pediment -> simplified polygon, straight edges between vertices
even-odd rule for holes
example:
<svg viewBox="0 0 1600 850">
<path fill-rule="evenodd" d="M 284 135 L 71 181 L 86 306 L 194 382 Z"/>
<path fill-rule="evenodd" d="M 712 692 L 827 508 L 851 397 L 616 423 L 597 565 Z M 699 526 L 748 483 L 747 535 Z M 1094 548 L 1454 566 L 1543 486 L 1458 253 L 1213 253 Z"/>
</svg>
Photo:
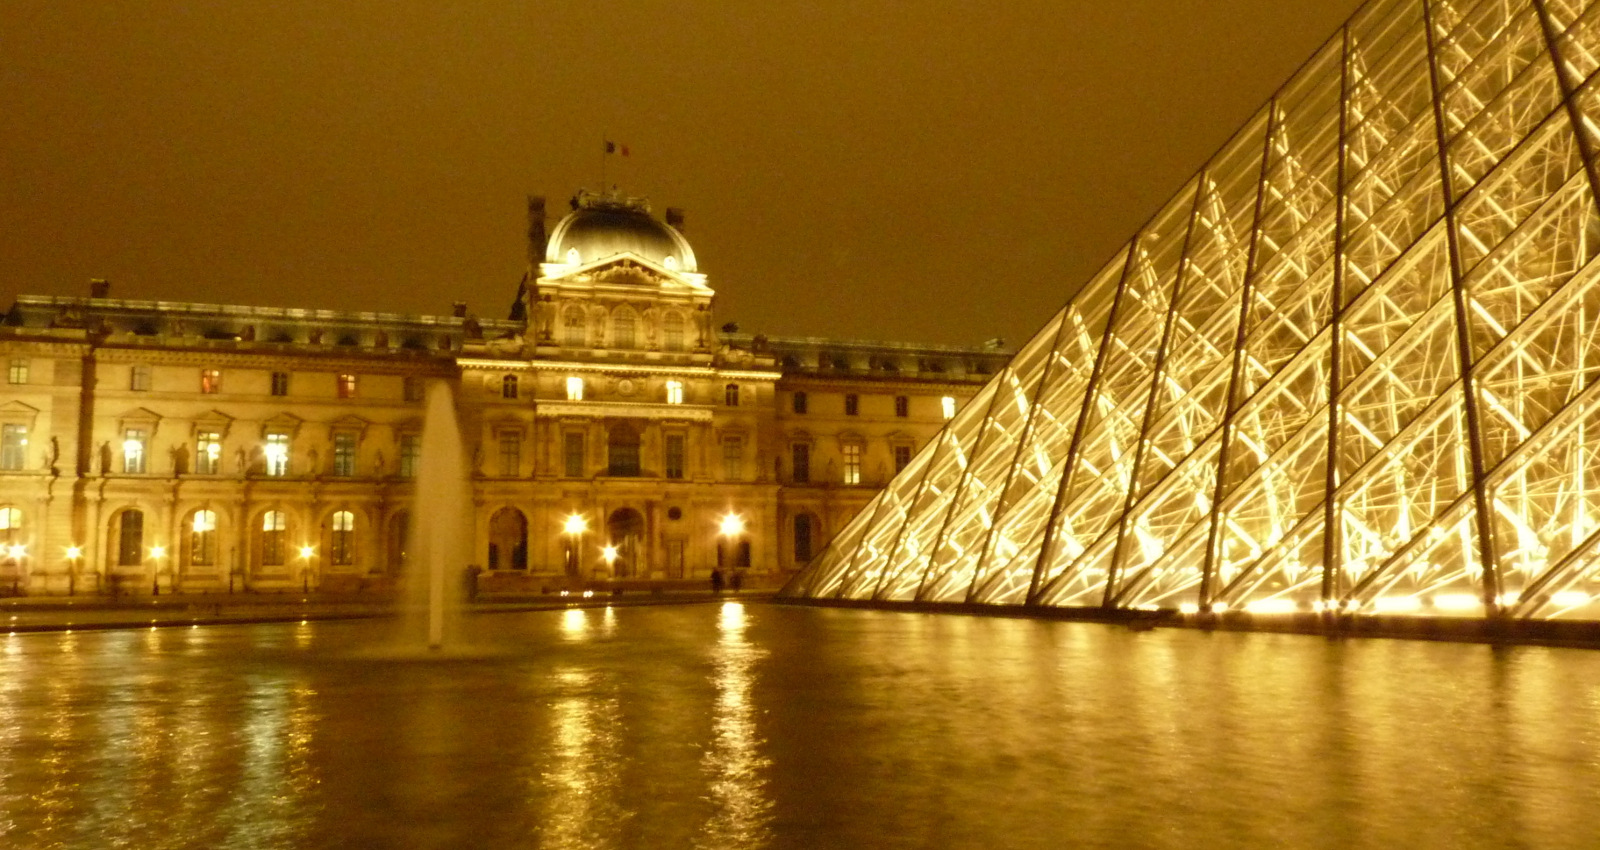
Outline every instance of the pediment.
<svg viewBox="0 0 1600 850">
<path fill-rule="evenodd" d="M 268 433 L 288 433 L 292 437 L 304 423 L 303 418 L 284 412 L 262 421 L 262 431 L 264 435 Z"/>
<path fill-rule="evenodd" d="M 630 252 L 620 254 L 570 269 L 561 274 L 545 278 L 549 282 L 570 281 L 705 290 L 704 275 L 697 273 L 687 273 L 667 268 L 651 260 Z"/>
<path fill-rule="evenodd" d="M 202 431 L 218 433 L 224 439 L 236 418 L 214 409 L 193 419 L 194 430 L 198 432 Z"/>
<path fill-rule="evenodd" d="M 30 428 L 41 411 L 37 408 L 16 400 L 12 400 L 0 405 L 0 420 L 15 424 L 27 424 Z"/>
<path fill-rule="evenodd" d="M 137 424 L 142 423 L 154 424 L 159 422 L 163 417 L 159 414 L 146 408 L 140 407 L 125 412 L 118 417 L 120 422 Z"/>
</svg>

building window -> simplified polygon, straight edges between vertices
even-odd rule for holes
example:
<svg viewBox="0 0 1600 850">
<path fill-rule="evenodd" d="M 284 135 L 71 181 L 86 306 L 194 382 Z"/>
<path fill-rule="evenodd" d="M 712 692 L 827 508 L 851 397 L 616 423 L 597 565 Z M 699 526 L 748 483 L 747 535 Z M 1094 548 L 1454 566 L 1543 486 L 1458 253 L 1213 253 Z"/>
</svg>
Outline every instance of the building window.
<svg viewBox="0 0 1600 850">
<path fill-rule="evenodd" d="M 215 566 L 217 546 L 217 520 L 215 512 L 208 510 L 198 510 L 194 513 L 190 526 L 189 564 L 193 566 Z"/>
<path fill-rule="evenodd" d="M 843 483 L 847 485 L 856 485 L 861 483 L 861 469 L 863 449 L 862 445 L 857 443 L 850 443 L 843 446 L 844 465 L 843 470 Z"/>
<path fill-rule="evenodd" d="M 683 479 L 685 472 L 685 457 L 686 439 L 684 434 L 668 434 L 665 438 L 664 450 L 665 458 L 665 477 L 669 479 Z"/>
<path fill-rule="evenodd" d="M 120 515 L 118 521 L 118 553 L 117 562 L 118 566 L 137 566 L 143 562 L 143 512 L 136 509 L 126 509 Z"/>
<path fill-rule="evenodd" d="M 567 400 L 572 401 L 582 401 L 584 397 L 584 382 L 583 378 L 575 376 L 568 376 L 565 383 Z"/>
<path fill-rule="evenodd" d="M 287 476 L 289 471 L 290 445 L 290 436 L 286 433 L 268 433 L 263 453 L 265 460 L 265 471 L 267 475 L 277 477 Z"/>
<path fill-rule="evenodd" d="M 570 308 L 565 313 L 563 323 L 563 340 L 565 345 L 571 347 L 585 347 L 587 342 L 587 323 L 583 311 L 578 308 Z"/>
<path fill-rule="evenodd" d="M 682 381 L 672 380 L 666 381 L 666 402 L 669 404 L 682 404 L 684 400 L 684 387 Z"/>
<path fill-rule="evenodd" d="M 895 445 L 893 449 L 895 472 L 898 473 L 905 469 L 910 462 L 913 454 L 912 447 L 908 445 Z"/>
<path fill-rule="evenodd" d="M 941 409 L 943 418 L 947 420 L 953 418 L 956 412 L 956 402 L 954 398 L 949 396 L 941 397 Z"/>
<path fill-rule="evenodd" d="M 9 470 L 22 470 L 26 464 L 27 426 L 19 424 L 6 424 L 0 427 L 0 469 Z"/>
<path fill-rule="evenodd" d="M 332 516 L 332 527 L 330 545 L 331 560 L 334 565 L 345 566 L 354 564 L 354 514 L 349 511 L 337 511 Z"/>
<path fill-rule="evenodd" d="M 810 561 L 813 553 L 812 548 L 813 520 L 810 514 L 800 514 L 794 518 L 794 559 L 797 564 L 803 564 Z"/>
<path fill-rule="evenodd" d="M 196 451 L 194 469 L 197 474 L 208 475 L 215 475 L 221 472 L 220 459 L 222 455 L 222 445 L 220 432 L 203 431 L 196 434 Z"/>
<path fill-rule="evenodd" d="M 909 416 L 909 397 L 903 396 L 895 396 L 895 416 L 903 418 Z"/>
<path fill-rule="evenodd" d="M 725 404 L 730 407 L 739 406 L 740 401 L 739 386 L 736 384 L 728 384 L 725 388 Z"/>
<path fill-rule="evenodd" d="M 399 455 L 399 477 L 410 479 L 416 477 L 419 471 L 421 455 L 421 436 L 417 434 L 402 434 L 400 438 Z"/>
<path fill-rule="evenodd" d="M 337 397 L 346 399 L 357 397 L 357 376 L 353 374 L 339 374 L 337 377 Z"/>
<path fill-rule="evenodd" d="M 675 352 L 684 350 L 684 324 L 682 316 L 675 312 L 668 312 L 663 321 L 664 350 Z"/>
<path fill-rule="evenodd" d="M 19 509 L 12 507 L 0 507 L 0 556 L 8 556 L 13 547 L 23 545 L 22 513 Z"/>
<path fill-rule="evenodd" d="M 613 315 L 612 324 L 613 348 L 635 348 L 636 326 L 636 320 L 633 311 L 624 305 Z"/>
<path fill-rule="evenodd" d="M 859 396 L 854 393 L 845 395 L 844 402 L 844 409 L 845 415 L 854 416 L 859 414 Z"/>
<path fill-rule="evenodd" d="M 514 432 L 503 432 L 498 435 L 500 475 L 504 477 L 515 477 L 520 474 L 521 462 L 520 452 L 522 439 L 520 433 Z"/>
<path fill-rule="evenodd" d="M 403 399 L 407 402 L 422 402 L 425 397 L 425 384 L 421 378 L 413 376 L 408 376 L 403 379 Z"/>
<path fill-rule="evenodd" d="M 725 480 L 734 481 L 740 480 L 742 476 L 743 456 L 743 441 L 741 437 L 732 436 L 722 438 L 723 471 Z"/>
<path fill-rule="evenodd" d="M 284 564 L 286 547 L 286 517 L 283 511 L 271 510 L 262 515 L 262 538 L 261 565 L 266 566 L 279 566 Z"/>
<path fill-rule="evenodd" d="M 357 434 L 349 432 L 336 432 L 333 436 L 333 475 L 341 477 L 351 477 L 356 474 L 357 456 Z"/>
<path fill-rule="evenodd" d="M 276 396 L 287 396 L 289 393 L 290 374 L 286 372 L 273 372 L 271 376 L 271 395 Z"/>
<path fill-rule="evenodd" d="M 519 381 L 517 375 L 507 375 L 502 378 L 501 385 L 501 394 L 503 399 L 509 399 L 513 400 L 519 398 Z"/>
<path fill-rule="evenodd" d="M 808 397 L 806 392 L 802 391 L 793 392 L 792 399 L 792 409 L 795 414 L 806 414 L 808 411 Z"/>
<path fill-rule="evenodd" d="M 25 384 L 29 382 L 29 361 L 25 359 L 12 359 L 9 364 L 8 375 L 8 380 L 10 384 Z"/>
<path fill-rule="evenodd" d="M 615 477 L 637 477 L 640 473 L 640 437 L 638 432 L 632 425 L 625 423 L 617 423 L 608 430 L 608 475 Z"/>
<path fill-rule="evenodd" d="M 801 484 L 809 483 L 810 475 L 810 444 L 795 444 L 791 447 L 792 463 L 792 478 L 794 483 Z"/>
<path fill-rule="evenodd" d="M 131 368 L 129 387 L 131 391 L 149 391 L 151 387 L 151 381 L 152 371 L 150 365 L 135 365 Z"/>
<path fill-rule="evenodd" d="M 585 476 L 585 442 L 583 433 L 567 432 L 563 436 L 564 472 L 566 477 L 573 478 L 580 478 Z"/>
<path fill-rule="evenodd" d="M 220 370 L 214 369 L 203 369 L 201 373 L 200 391 L 204 394 L 214 394 L 221 392 L 221 374 Z"/>
<path fill-rule="evenodd" d="M 125 430 L 122 444 L 124 472 L 132 474 L 141 474 L 146 472 L 146 462 L 148 433 L 143 429 L 131 428 Z"/>
</svg>

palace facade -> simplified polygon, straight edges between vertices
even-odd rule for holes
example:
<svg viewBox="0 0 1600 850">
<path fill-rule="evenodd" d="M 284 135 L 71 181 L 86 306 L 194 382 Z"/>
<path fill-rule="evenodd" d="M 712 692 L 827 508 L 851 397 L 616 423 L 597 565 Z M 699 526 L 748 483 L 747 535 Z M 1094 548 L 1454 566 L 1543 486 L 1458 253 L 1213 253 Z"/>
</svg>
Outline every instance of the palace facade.
<svg viewBox="0 0 1600 850">
<path fill-rule="evenodd" d="M 459 301 L 449 316 L 412 316 L 114 299 L 105 281 L 92 282 L 89 297 L 20 296 L 0 324 L 0 360 L 8 370 L 0 397 L 0 591 L 52 594 L 119 592 L 345 590 L 384 585 L 405 568 L 422 445 L 424 394 L 437 382 L 450 389 L 463 439 L 473 501 L 472 560 L 484 589 L 533 590 L 585 583 L 700 581 L 718 566 L 774 580 L 805 565 L 1009 358 L 1001 350 L 750 335 L 716 324 L 713 293 L 673 208 L 658 220 L 643 200 L 580 193 L 552 227 L 540 198 L 529 201 L 529 266 L 506 319 L 476 318 Z"/>
</svg>

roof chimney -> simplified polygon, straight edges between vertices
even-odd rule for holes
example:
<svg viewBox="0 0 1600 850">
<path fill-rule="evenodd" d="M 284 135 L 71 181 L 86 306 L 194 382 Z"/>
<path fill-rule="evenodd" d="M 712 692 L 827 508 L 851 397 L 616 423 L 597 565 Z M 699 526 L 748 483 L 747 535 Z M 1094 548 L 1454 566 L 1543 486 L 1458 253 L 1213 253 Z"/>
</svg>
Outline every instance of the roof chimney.
<svg viewBox="0 0 1600 850">
<path fill-rule="evenodd" d="M 109 290 L 110 284 L 109 280 L 103 279 L 90 279 L 90 297 L 97 299 L 104 299 L 109 297 Z"/>
<path fill-rule="evenodd" d="M 665 220 L 667 224 L 677 230 L 682 231 L 684 228 L 684 209 L 675 207 L 668 207 L 665 211 Z"/>
<path fill-rule="evenodd" d="M 528 258 L 530 265 L 535 267 L 544 260 L 547 240 L 545 225 L 545 199 L 541 196 L 527 196 L 528 208 Z"/>
<path fill-rule="evenodd" d="M 452 315 L 456 318 L 465 318 L 467 315 L 467 301 L 455 301 L 453 304 Z"/>
</svg>

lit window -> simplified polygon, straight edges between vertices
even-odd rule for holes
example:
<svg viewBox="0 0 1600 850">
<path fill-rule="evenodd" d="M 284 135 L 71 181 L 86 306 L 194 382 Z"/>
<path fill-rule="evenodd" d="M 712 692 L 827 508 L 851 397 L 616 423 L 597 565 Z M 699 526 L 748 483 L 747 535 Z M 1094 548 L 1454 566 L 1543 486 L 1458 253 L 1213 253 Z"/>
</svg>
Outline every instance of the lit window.
<svg viewBox="0 0 1600 850">
<path fill-rule="evenodd" d="M 341 477 L 353 477 L 356 473 L 357 447 L 357 434 L 350 432 L 336 432 L 333 438 L 333 475 Z"/>
<path fill-rule="evenodd" d="M 330 549 L 331 560 L 334 565 L 350 565 L 354 563 L 354 514 L 349 511 L 337 511 L 332 515 Z"/>
<path fill-rule="evenodd" d="M 585 441 L 583 433 L 568 432 L 563 435 L 564 475 L 570 478 L 582 478 L 585 473 Z"/>
<path fill-rule="evenodd" d="M 286 518 L 284 512 L 274 510 L 265 512 L 262 519 L 261 564 L 265 566 L 275 566 L 284 564 L 286 546 Z"/>
<path fill-rule="evenodd" d="M 503 399 L 517 399 L 519 396 L 519 381 L 517 376 L 513 375 L 507 375 L 502 378 L 501 385 L 501 394 Z"/>
<path fill-rule="evenodd" d="M 895 416 L 904 418 L 909 416 L 909 398 L 906 396 L 895 396 Z"/>
<path fill-rule="evenodd" d="M 217 520 L 215 512 L 208 510 L 199 510 L 194 513 L 190 526 L 189 564 L 196 566 L 210 566 L 215 564 L 217 545 L 216 536 Z"/>
<path fill-rule="evenodd" d="M 29 361 L 25 359 L 14 359 L 9 362 L 8 377 L 9 384 L 25 384 L 29 382 Z"/>
<path fill-rule="evenodd" d="M 337 377 L 337 394 L 339 398 L 355 398 L 357 394 L 357 376 L 353 374 L 339 374 Z"/>
<path fill-rule="evenodd" d="M 793 392 L 792 399 L 792 409 L 795 414 L 806 414 L 808 411 L 808 397 L 806 392 L 801 391 Z"/>
<path fill-rule="evenodd" d="M 809 483 L 810 457 L 810 444 L 796 444 L 791 447 L 792 473 L 793 482 L 799 484 Z"/>
<path fill-rule="evenodd" d="M 221 389 L 221 374 L 220 370 L 212 369 L 206 369 L 201 371 L 201 392 L 205 394 L 212 394 L 219 393 Z"/>
<path fill-rule="evenodd" d="M 276 396 L 287 396 L 289 393 L 289 385 L 290 377 L 289 373 L 283 372 L 273 372 L 271 376 L 271 395 Z"/>
<path fill-rule="evenodd" d="M 943 418 L 947 420 L 954 417 L 956 410 L 956 400 L 952 397 L 946 396 L 941 398 L 941 407 Z"/>
<path fill-rule="evenodd" d="M 861 483 L 861 470 L 863 447 L 859 444 L 852 443 L 843 445 L 844 466 L 843 471 L 843 483 L 847 485 L 856 485 Z"/>
<path fill-rule="evenodd" d="M 734 481 L 740 480 L 742 476 L 743 458 L 743 441 L 741 437 L 731 436 L 722 439 L 723 471 L 725 480 Z"/>
<path fill-rule="evenodd" d="M 285 433 L 267 433 L 263 453 L 265 460 L 265 471 L 268 476 L 280 477 L 288 475 L 290 452 L 290 436 Z"/>
<path fill-rule="evenodd" d="M 212 475 L 220 473 L 221 469 L 220 459 L 222 454 L 222 448 L 221 435 L 217 432 L 204 431 L 196 433 L 196 452 L 194 470 L 197 474 Z"/>
<path fill-rule="evenodd" d="M 895 468 L 896 473 L 900 472 L 909 464 L 913 454 L 911 445 L 896 445 L 893 449 Z"/>
<path fill-rule="evenodd" d="M 502 432 L 499 436 L 500 475 L 504 477 L 516 477 L 520 472 L 521 462 L 520 451 L 522 439 L 518 432 Z"/>
<path fill-rule="evenodd" d="M 568 401 L 581 401 L 584 397 L 584 382 L 583 378 L 575 376 L 570 376 L 566 378 L 566 396 Z"/>
<path fill-rule="evenodd" d="M 669 479 L 683 479 L 685 470 L 686 439 L 684 434 L 668 434 L 665 438 L 665 477 Z"/>
<path fill-rule="evenodd" d="M 408 376 L 403 379 L 403 400 L 409 402 L 419 402 L 424 400 L 425 396 L 425 384 L 421 378 L 413 376 Z"/>
<path fill-rule="evenodd" d="M 126 429 L 124 435 L 124 440 L 122 445 L 124 472 L 134 474 L 141 474 L 146 472 L 146 447 L 148 435 L 144 429 Z"/>
<path fill-rule="evenodd" d="M 134 365 L 130 372 L 130 391 L 149 391 L 151 387 L 151 379 L 152 371 L 150 365 Z"/>
<path fill-rule="evenodd" d="M 574 248 L 569 248 L 566 257 L 568 264 L 577 265 L 581 260 L 581 256 L 578 249 Z"/>
<path fill-rule="evenodd" d="M 635 335 L 636 322 L 634 312 L 629 308 L 623 305 L 614 315 L 612 321 L 613 348 L 635 348 Z"/>
<path fill-rule="evenodd" d="M 684 399 L 684 387 L 682 381 L 672 380 L 666 381 L 666 400 L 668 404 L 682 404 Z"/>
<path fill-rule="evenodd" d="M 23 535 L 22 514 L 19 509 L 12 507 L 0 507 L 0 552 L 7 552 L 14 546 L 23 545 Z"/>
<path fill-rule="evenodd" d="M 20 470 L 25 467 L 27 443 L 27 426 L 20 424 L 6 424 L 0 427 L 0 469 L 11 470 Z"/>
<path fill-rule="evenodd" d="M 675 312 L 668 312 L 663 321 L 664 350 L 675 352 L 684 350 L 684 324 L 682 316 Z"/>
<path fill-rule="evenodd" d="M 403 478 L 415 478 L 419 471 L 421 451 L 421 436 L 417 434 L 402 434 L 400 438 L 399 457 L 399 475 Z"/>
<path fill-rule="evenodd" d="M 739 387 L 735 384 L 728 384 L 725 388 L 725 404 L 731 407 L 739 405 L 740 401 Z"/>
<path fill-rule="evenodd" d="M 853 416 L 858 415 L 859 409 L 859 396 L 856 394 L 846 394 L 844 401 L 844 411 L 846 415 Z"/>
</svg>

